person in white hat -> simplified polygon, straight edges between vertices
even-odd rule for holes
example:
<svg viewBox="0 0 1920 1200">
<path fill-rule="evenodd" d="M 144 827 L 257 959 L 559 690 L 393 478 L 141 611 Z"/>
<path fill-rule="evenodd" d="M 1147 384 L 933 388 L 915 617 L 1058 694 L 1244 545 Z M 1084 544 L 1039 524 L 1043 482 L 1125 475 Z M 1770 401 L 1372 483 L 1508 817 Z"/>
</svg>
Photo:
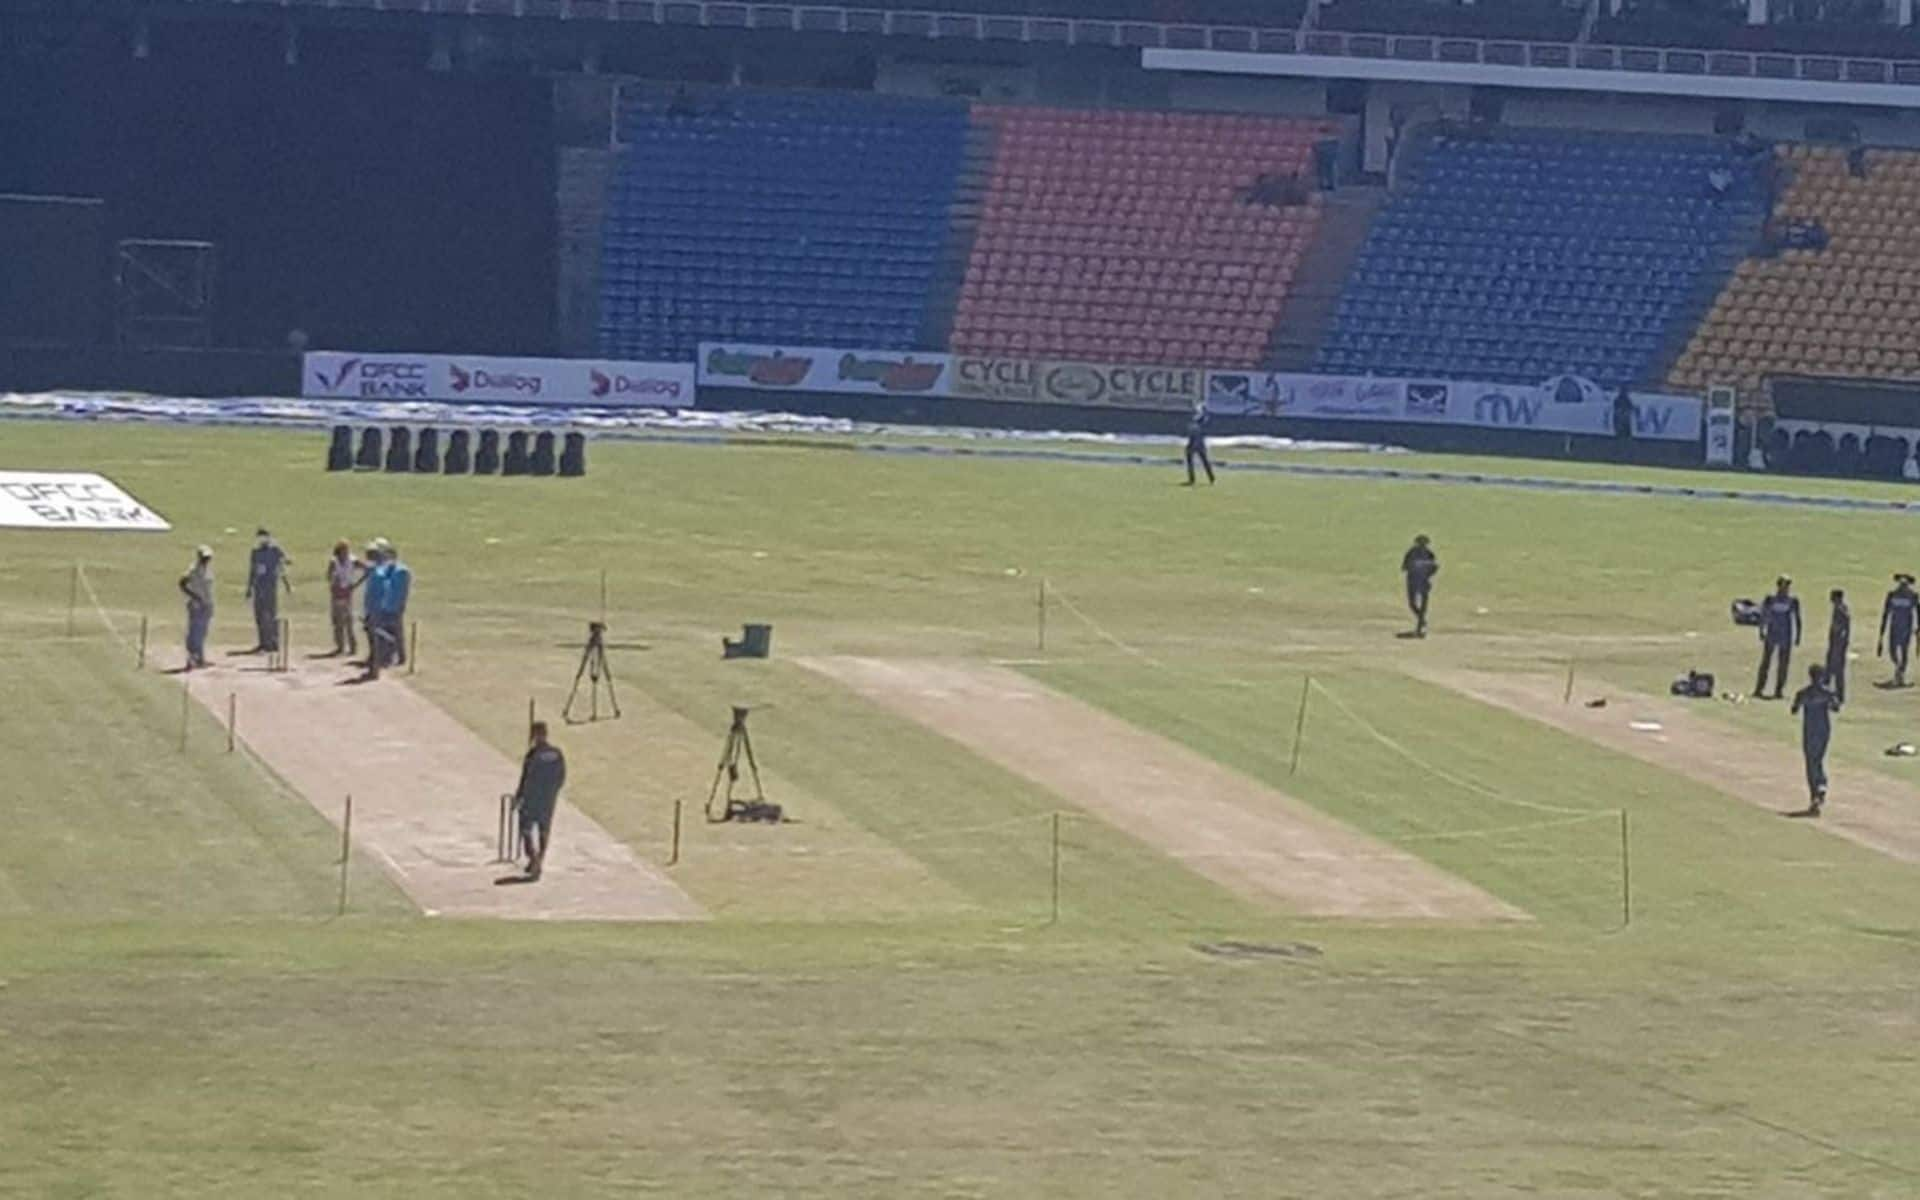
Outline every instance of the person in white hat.
<svg viewBox="0 0 1920 1200">
<path fill-rule="evenodd" d="M 203 669 L 209 666 L 205 650 L 214 610 L 214 579 L 212 566 L 213 550 L 204 544 L 197 547 L 193 564 L 177 583 L 186 600 L 187 614 L 186 645 L 187 657 L 186 670 Z"/>
</svg>

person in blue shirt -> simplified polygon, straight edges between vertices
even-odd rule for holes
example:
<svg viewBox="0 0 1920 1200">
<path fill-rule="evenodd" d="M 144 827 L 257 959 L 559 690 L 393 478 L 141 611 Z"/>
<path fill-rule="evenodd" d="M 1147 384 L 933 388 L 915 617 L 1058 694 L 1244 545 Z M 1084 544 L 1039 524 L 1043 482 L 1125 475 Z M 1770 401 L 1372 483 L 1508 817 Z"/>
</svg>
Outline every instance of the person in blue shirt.
<svg viewBox="0 0 1920 1200">
<path fill-rule="evenodd" d="M 363 664 L 366 672 L 362 679 L 375 680 L 388 657 L 383 645 L 386 634 L 390 575 L 388 553 L 384 539 L 376 539 L 366 547 L 367 570 L 363 585 L 363 624 L 367 634 L 368 654 Z"/>
<path fill-rule="evenodd" d="M 385 600 L 387 640 L 385 644 L 393 665 L 405 665 L 407 659 L 406 630 L 406 610 L 410 598 L 411 570 L 400 558 L 396 549 L 389 544 L 385 553 L 385 564 L 388 574 Z"/>
</svg>

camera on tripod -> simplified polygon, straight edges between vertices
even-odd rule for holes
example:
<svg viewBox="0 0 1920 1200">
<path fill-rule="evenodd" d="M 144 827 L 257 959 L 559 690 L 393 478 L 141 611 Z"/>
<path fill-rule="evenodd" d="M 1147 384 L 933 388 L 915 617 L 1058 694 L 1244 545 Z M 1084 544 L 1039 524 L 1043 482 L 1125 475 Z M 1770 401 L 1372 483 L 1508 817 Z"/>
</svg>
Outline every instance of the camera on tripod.
<svg viewBox="0 0 1920 1200">
<path fill-rule="evenodd" d="M 598 620 L 589 622 L 589 632 L 573 682 L 562 712 L 563 718 L 569 725 L 601 720 L 601 694 L 604 688 L 611 719 L 618 719 L 621 715 L 605 641 L 606 623 Z M 583 681 L 588 684 L 587 713 L 583 716 L 575 714 Z"/>
<path fill-rule="evenodd" d="M 705 808 L 707 820 L 713 823 L 737 821 L 777 824 L 785 820 L 783 807 L 765 798 L 747 724 L 752 707 L 733 704 L 731 724 Z M 736 797 L 735 790 L 741 781 L 740 765 L 743 757 L 751 780 L 753 791 L 752 798 Z M 721 784 L 725 782 L 725 794 L 721 796 Z"/>
</svg>

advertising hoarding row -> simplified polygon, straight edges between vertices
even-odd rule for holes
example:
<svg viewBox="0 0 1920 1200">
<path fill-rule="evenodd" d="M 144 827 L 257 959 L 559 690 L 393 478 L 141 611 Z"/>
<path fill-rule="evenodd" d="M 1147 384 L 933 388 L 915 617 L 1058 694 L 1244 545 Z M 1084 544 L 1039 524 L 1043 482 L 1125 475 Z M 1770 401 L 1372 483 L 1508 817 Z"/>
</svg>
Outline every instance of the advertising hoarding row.
<svg viewBox="0 0 1920 1200">
<path fill-rule="evenodd" d="M 1614 397 L 1592 381 L 1566 374 L 1537 385 L 1409 378 L 1355 377 L 1244 371 L 1207 372 L 1207 407 L 1216 415 L 1382 422 L 1429 423 L 1478 428 L 1606 436 L 1615 434 Z M 1702 405 L 1700 398 L 1631 391 L 1633 436 L 1642 440 L 1692 441 L 1702 436 Z"/>
<path fill-rule="evenodd" d="M 1202 402 L 1216 415 L 1426 424 L 1598 436 L 1615 434 L 1614 398 L 1592 381 L 1568 374 L 1533 385 L 1420 378 L 1321 375 L 921 352 L 703 342 L 696 364 L 323 352 L 306 354 L 304 395 L 320 398 L 453 401 L 628 407 L 683 407 L 694 403 L 696 386 L 754 391 L 940 398 L 1182 411 Z M 1695 397 L 1633 392 L 1633 435 L 1644 440 L 1697 441 L 1703 428 L 1703 404 Z"/>
<path fill-rule="evenodd" d="M 920 352 L 864 351 L 832 348 L 704 343 L 699 348 L 698 381 L 702 386 L 760 390 L 850 394 L 917 395 L 1019 402 L 1154 408 L 1186 408 L 1203 398 L 1205 373 L 1202 369 Z"/>
<path fill-rule="evenodd" d="M 394 400 L 615 407 L 664 407 L 692 405 L 696 378 L 692 364 L 585 360 L 327 351 L 304 354 L 302 395 L 310 398 Z"/>
</svg>

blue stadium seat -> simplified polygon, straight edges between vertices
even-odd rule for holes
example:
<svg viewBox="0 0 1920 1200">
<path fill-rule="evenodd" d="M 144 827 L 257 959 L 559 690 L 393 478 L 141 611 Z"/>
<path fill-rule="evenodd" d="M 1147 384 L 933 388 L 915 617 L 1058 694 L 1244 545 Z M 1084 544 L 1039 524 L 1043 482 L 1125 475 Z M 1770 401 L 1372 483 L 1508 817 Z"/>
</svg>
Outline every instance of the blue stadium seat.
<svg viewBox="0 0 1920 1200">
<path fill-rule="evenodd" d="M 699 340 L 786 341 L 880 349 L 912 349 L 921 329 L 946 239 L 969 126 L 969 109 L 954 102 L 860 95 L 705 92 L 691 98 L 695 115 L 668 114 L 675 101 L 667 91 L 629 91 L 619 121 L 628 150 L 611 189 L 603 258 L 601 351 L 616 357 L 693 358 Z"/>
<path fill-rule="evenodd" d="M 1719 139 L 1614 135 L 1573 132 L 1503 131 L 1472 136 L 1442 134 L 1413 156 L 1414 170 L 1369 230 L 1315 361 L 1318 369 L 1534 382 L 1561 371 L 1582 374 L 1609 386 L 1647 381 L 1658 372 L 1661 349 L 1688 319 L 1703 280 L 1757 228 L 1764 200 L 1757 170 Z M 1711 195 L 1708 178 L 1717 167 L 1733 172 L 1734 182 L 1723 196 Z"/>
</svg>

